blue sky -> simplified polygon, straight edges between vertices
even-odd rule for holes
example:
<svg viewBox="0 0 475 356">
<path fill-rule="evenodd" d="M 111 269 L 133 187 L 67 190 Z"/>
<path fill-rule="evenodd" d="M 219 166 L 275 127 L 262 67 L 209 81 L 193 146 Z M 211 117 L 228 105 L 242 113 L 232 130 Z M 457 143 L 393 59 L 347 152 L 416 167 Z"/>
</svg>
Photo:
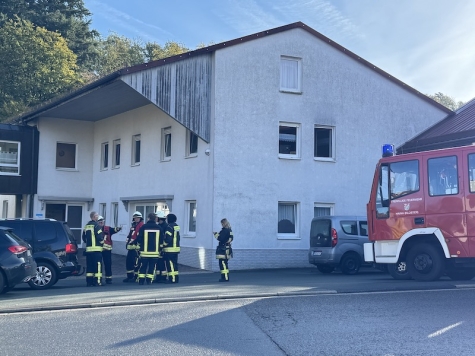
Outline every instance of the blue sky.
<svg viewBox="0 0 475 356">
<path fill-rule="evenodd" d="M 472 76 L 475 69 L 475 28 L 474 24 L 475 1 L 467 0 L 271 0 L 84 0 L 85 6 L 93 13 L 91 26 L 105 36 L 112 32 L 143 41 L 152 41 L 162 44 L 169 40 L 183 44 L 193 50 L 199 44 L 218 43 L 276 27 L 299 21 L 304 23 L 419 91 L 426 94 L 441 92 L 461 101 L 467 101 L 475 97 L 475 81 Z"/>
</svg>

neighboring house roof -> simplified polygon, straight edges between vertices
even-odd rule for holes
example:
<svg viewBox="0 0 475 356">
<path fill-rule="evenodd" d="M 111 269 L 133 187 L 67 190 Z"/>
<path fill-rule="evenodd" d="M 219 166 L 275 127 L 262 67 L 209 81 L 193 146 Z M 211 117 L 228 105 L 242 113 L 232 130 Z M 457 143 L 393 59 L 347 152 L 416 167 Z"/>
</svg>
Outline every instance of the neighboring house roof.
<svg viewBox="0 0 475 356">
<path fill-rule="evenodd" d="M 398 154 L 424 151 L 444 148 L 457 147 L 475 143 L 475 99 L 472 100 L 434 125 L 400 146 L 397 150 Z"/>
<path fill-rule="evenodd" d="M 71 93 L 58 97 L 49 102 L 36 107 L 8 121 L 12 123 L 25 123 L 42 116 L 69 119 L 92 121 L 96 121 L 152 103 L 160 107 L 157 103 L 147 98 L 122 80 L 124 76 L 134 73 L 200 56 L 205 56 L 223 48 L 258 39 L 285 31 L 301 28 L 341 52 L 381 75 L 399 86 L 440 109 L 450 114 L 450 110 L 367 61 L 301 22 L 290 24 L 240 38 L 206 47 L 174 56 L 122 69 L 108 75 Z M 188 118 L 180 119 L 169 113 L 172 117 L 192 130 L 206 140 L 206 129 L 203 133 L 198 126 L 196 130 L 187 126 Z"/>
</svg>

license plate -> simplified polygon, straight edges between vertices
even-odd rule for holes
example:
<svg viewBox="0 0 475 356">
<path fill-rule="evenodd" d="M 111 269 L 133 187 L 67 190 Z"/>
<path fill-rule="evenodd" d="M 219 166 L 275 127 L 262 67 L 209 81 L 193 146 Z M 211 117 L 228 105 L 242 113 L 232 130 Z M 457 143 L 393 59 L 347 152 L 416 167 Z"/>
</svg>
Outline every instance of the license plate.
<svg viewBox="0 0 475 356">
<path fill-rule="evenodd" d="M 313 251 L 313 256 L 319 256 L 323 253 L 321 251 Z"/>
</svg>

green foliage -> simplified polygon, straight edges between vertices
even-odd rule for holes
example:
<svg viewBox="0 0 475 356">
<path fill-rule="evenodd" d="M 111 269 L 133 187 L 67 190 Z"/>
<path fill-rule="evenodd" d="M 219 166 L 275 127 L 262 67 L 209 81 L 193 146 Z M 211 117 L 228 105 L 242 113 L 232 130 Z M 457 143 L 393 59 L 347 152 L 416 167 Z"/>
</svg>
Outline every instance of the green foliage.
<svg viewBox="0 0 475 356">
<path fill-rule="evenodd" d="M 0 13 L 3 13 L 5 17 L 12 20 L 17 16 L 22 19 L 30 21 L 35 25 L 46 29 L 52 32 L 58 32 L 67 42 L 68 46 L 77 56 L 77 62 L 82 68 L 90 69 L 93 67 L 97 53 L 95 47 L 97 43 L 96 39 L 100 36 L 97 31 L 89 29 L 91 12 L 85 7 L 83 0 L 72 0 L 68 1 L 58 0 L 1 0 L 0 7 Z"/>
<path fill-rule="evenodd" d="M 448 108 L 454 111 L 456 110 L 465 104 L 464 102 L 460 101 L 456 102 L 454 98 L 444 94 L 440 92 L 438 92 L 432 95 L 426 95 L 429 97 Z"/>
<path fill-rule="evenodd" d="M 169 57 L 190 51 L 185 46 L 176 42 L 167 41 L 163 47 L 158 44 L 154 42 L 147 42 L 144 48 L 146 61 L 148 62 Z"/>
<path fill-rule="evenodd" d="M 0 85 L 0 120 L 4 119 L 25 110 L 27 107 L 41 103 L 55 96 L 82 84 L 78 74 L 78 68 L 76 62 L 76 56 L 68 47 L 66 42 L 59 33 L 51 32 L 43 28 L 36 27 L 29 21 L 17 19 L 4 21 L 0 31 Z"/>
</svg>

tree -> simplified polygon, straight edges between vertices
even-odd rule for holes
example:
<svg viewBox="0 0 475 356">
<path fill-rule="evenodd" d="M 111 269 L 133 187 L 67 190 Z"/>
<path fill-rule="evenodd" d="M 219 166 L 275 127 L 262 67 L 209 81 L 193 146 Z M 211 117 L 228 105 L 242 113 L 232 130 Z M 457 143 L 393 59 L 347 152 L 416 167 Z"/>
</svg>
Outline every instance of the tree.
<svg viewBox="0 0 475 356">
<path fill-rule="evenodd" d="M 85 69 L 92 69 L 97 55 L 95 48 L 99 34 L 97 31 L 88 29 L 92 21 L 88 18 L 92 15 L 87 8 L 85 8 L 83 0 L 38 0 L 34 1 L 28 0 L 1 0 L 0 11 L 9 19 L 14 19 L 17 15 L 20 19 L 31 21 L 35 26 L 43 27 L 49 31 L 54 32 L 59 32 L 64 39 L 66 39 L 68 46 L 77 56 L 77 62 L 79 66 Z"/>
<path fill-rule="evenodd" d="M 140 43 L 137 41 L 129 39 L 124 36 L 121 36 L 115 33 L 111 33 L 107 38 L 100 40 L 98 48 L 98 58 L 95 70 L 98 75 L 103 76 L 121 68 L 128 67 L 134 65 L 144 63 L 144 51 Z"/>
<path fill-rule="evenodd" d="M 465 104 L 464 102 L 460 101 L 456 102 L 454 98 L 444 94 L 440 92 L 438 92 L 432 95 L 426 95 L 429 97 L 448 108 L 454 111 L 456 110 Z"/>
<path fill-rule="evenodd" d="M 184 53 L 190 50 L 183 45 L 176 42 L 171 41 L 167 41 L 163 47 L 158 44 L 159 43 L 151 42 L 146 43 L 144 50 L 145 52 L 145 57 L 148 62 L 160 59 L 165 58 Z"/>
<path fill-rule="evenodd" d="M 13 20 L 6 20 L 0 28 L 0 82 L 0 121 L 20 112 L 30 106 L 41 103 L 55 96 L 71 89 L 81 84 L 81 80 L 77 72 L 76 56 L 68 47 L 66 42 L 61 35 L 33 25 L 30 21 L 22 20 L 17 17 Z"/>
</svg>

